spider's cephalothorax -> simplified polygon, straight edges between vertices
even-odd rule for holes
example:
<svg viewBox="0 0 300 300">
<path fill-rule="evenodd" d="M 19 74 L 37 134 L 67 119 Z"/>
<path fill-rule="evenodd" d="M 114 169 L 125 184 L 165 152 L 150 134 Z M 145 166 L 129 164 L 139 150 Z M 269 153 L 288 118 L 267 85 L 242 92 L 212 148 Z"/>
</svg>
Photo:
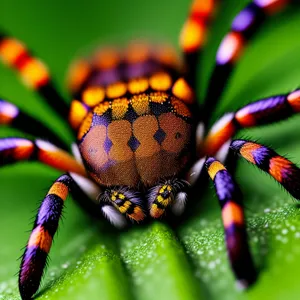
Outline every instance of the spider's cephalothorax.
<svg viewBox="0 0 300 300">
<path fill-rule="evenodd" d="M 221 208 L 229 261 L 240 287 L 246 287 L 255 281 L 256 273 L 248 245 L 241 193 L 237 185 L 224 165 L 232 163 L 233 156 L 227 153 L 237 154 L 269 174 L 295 198 L 300 200 L 300 169 L 290 161 L 266 146 L 246 140 L 231 140 L 240 129 L 280 121 L 300 112 L 300 90 L 261 99 L 247 105 L 234 112 L 226 113 L 210 130 L 206 129 L 209 119 L 225 87 L 233 68 L 238 61 L 247 43 L 261 26 L 266 18 L 289 5 L 299 4 L 299 0 L 253 0 L 234 18 L 229 32 L 222 41 L 216 55 L 216 62 L 202 107 L 195 100 L 195 88 L 199 86 L 196 71 L 206 39 L 207 27 L 215 13 L 218 0 L 195 0 L 183 29 L 180 43 L 184 57 L 183 68 L 169 48 L 135 43 L 122 52 L 112 49 L 100 51 L 90 60 L 81 60 L 72 67 L 69 86 L 73 99 L 70 110 L 56 90 L 45 65 L 31 54 L 20 41 L 0 33 L 0 58 L 9 66 L 17 70 L 25 82 L 36 91 L 64 118 L 69 114 L 69 122 L 77 138 L 72 148 L 74 156 L 68 153 L 69 146 L 47 127 L 19 110 L 15 105 L 0 99 L 0 124 L 10 125 L 34 136 L 42 135 L 55 144 L 38 139 L 34 140 L 14 137 L 0 139 L 0 163 L 4 165 L 24 160 L 40 161 L 66 173 L 58 178 L 51 187 L 40 207 L 22 259 L 19 275 L 19 288 L 22 299 L 30 299 L 38 289 L 46 262 L 68 193 L 90 213 L 98 218 L 104 216 L 117 226 L 124 226 L 130 220 L 140 222 L 148 215 L 157 219 L 168 213 L 181 214 L 187 201 L 188 187 L 196 184 L 200 175 L 206 172 L 213 181 Z"/>
</svg>

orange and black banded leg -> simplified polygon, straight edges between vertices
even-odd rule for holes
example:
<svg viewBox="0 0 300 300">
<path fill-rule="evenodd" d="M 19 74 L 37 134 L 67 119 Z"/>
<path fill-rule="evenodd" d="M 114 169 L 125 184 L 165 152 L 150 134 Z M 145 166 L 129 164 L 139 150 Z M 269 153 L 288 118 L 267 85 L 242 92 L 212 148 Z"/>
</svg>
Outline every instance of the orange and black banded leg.
<svg viewBox="0 0 300 300">
<path fill-rule="evenodd" d="M 65 101 L 55 88 L 47 68 L 44 63 L 31 54 L 31 53 L 22 42 L 15 38 L 0 32 L 0 59 L 7 65 L 17 71 L 24 82 L 28 86 L 33 90 L 40 94 L 53 109 L 65 120 L 69 110 L 67 103 Z"/>
<path fill-rule="evenodd" d="M 274 150 L 265 146 L 254 142 L 243 140 L 235 140 L 230 144 L 230 149 L 242 157 L 262 170 L 270 175 L 278 182 L 296 199 L 300 200 L 300 169 L 292 162 L 276 153 Z"/>
<path fill-rule="evenodd" d="M 233 271 L 237 280 L 238 287 L 242 288 L 246 288 L 254 282 L 257 276 L 252 257 L 250 253 L 247 236 L 243 206 L 242 201 L 242 195 L 239 188 L 225 167 L 217 159 L 210 157 L 206 160 L 205 164 L 207 171 L 214 184 L 215 189 L 218 197 L 222 212 L 222 218 L 225 234 L 225 241 L 229 260 Z"/>
<path fill-rule="evenodd" d="M 196 83 L 196 75 L 198 64 L 202 50 L 205 45 L 207 37 L 207 29 L 216 9 L 219 0 L 194 0 L 189 13 L 188 18 L 185 23 L 182 29 L 180 37 L 180 46 L 182 49 L 184 55 L 186 72 L 186 78 L 190 85 L 195 89 Z M 197 86 L 198 89 L 198 83 Z"/>
<path fill-rule="evenodd" d="M 25 138 L 10 137 L 8 138 L 0 138 L 0 166 L 2 166 L 23 161 L 38 161 L 42 163 L 50 166 L 58 170 L 69 172 L 73 172 L 82 176 L 87 176 L 84 167 L 79 163 L 67 152 L 59 148 L 48 142 L 42 140 L 38 140 L 32 141 Z"/>
<path fill-rule="evenodd" d="M 204 104 L 204 111 L 205 122 L 206 124 L 221 95 L 230 77 L 231 72 L 239 60 L 248 42 L 261 27 L 267 17 L 285 8 L 289 3 L 297 1 L 287 0 L 271 0 L 267 1 L 259 0 L 254 0 L 244 8 L 233 20 L 230 31 L 223 39 L 217 51 L 215 67 L 211 76 Z"/>
<path fill-rule="evenodd" d="M 64 141 L 58 136 L 54 133 L 46 126 L 40 122 L 28 115 L 21 111 L 13 104 L 2 99 L 0 99 L 0 125 L 7 125 L 17 129 L 22 132 L 27 133 L 35 137 L 40 137 L 45 139 L 50 140 L 55 144 L 61 148 L 66 149 L 68 148 L 66 142 Z"/>
<path fill-rule="evenodd" d="M 48 254 L 51 247 L 53 238 L 57 230 L 62 214 L 64 203 L 74 183 L 72 178 L 67 174 L 61 176 L 54 182 L 47 195 L 42 202 L 39 208 L 32 231 L 23 255 L 19 275 L 19 289 L 22 299 L 31 299 L 38 289 L 47 261 Z"/>
<path fill-rule="evenodd" d="M 233 113 L 227 113 L 213 126 L 204 140 L 197 145 L 200 156 L 214 156 L 221 148 L 225 144 L 241 129 L 263 125 L 265 125 L 284 120 L 300 112 L 300 89 L 299 89 L 287 94 L 277 95 L 256 101 L 245 106 Z"/>
</svg>

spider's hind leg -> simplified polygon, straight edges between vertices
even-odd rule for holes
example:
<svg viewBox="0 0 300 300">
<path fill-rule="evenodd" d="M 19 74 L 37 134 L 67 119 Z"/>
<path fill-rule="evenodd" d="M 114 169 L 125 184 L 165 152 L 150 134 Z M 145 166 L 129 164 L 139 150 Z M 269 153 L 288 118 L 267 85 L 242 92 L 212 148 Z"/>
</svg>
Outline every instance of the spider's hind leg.
<svg viewBox="0 0 300 300">
<path fill-rule="evenodd" d="M 223 39 L 217 51 L 215 67 L 210 78 L 209 84 L 204 102 L 204 120 L 206 124 L 215 108 L 231 76 L 230 76 L 235 66 L 240 59 L 248 43 L 259 30 L 262 26 L 265 20 L 270 16 L 282 10 L 291 3 L 297 4 L 297 1 L 289 0 L 279 0 L 265 1 L 253 0 L 242 10 L 237 15 L 232 22 L 230 30 Z"/>
</svg>

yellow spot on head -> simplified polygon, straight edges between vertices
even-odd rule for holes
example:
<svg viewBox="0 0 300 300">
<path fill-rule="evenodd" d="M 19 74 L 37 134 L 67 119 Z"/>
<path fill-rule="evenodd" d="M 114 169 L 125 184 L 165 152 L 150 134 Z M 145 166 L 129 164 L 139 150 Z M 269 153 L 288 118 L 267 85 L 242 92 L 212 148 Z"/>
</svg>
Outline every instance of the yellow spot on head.
<svg viewBox="0 0 300 300">
<path fill-rule="evenodd" d="M 209 166 L 208 171 L 208 173 L 212 180 L 214 180 L 215 177 L 218 172 L 222 170 L 226 170 L 226 169 L 219 161 L 215 161 Z"/>
<path fill-rule="evenodd" d="M 125 83 L 123 82 L 116 82 L 118 83 L 114 83 L 108 86 L 107 85 L 106 93 L 108 98 L 117 98 L 122 96 L 126 93 L 127 89 L 127 87 Z"/>
<path fill-rule="evenodd" d="M 85 119 L 84 120 L 81 124 L 80 128 L 78 132 L 78 136 L 77 136 L 79 140 L 87 133 L 91 126 L 93 118 L 93 112 L 89 112 Z"/>
<path fill-rule="evenodd" d="M 163 72 L 159 72 L 150 77 L 149 81 L 152 89 L 160 91 L 164 91 L 168 90 L 171 86 L 172 82 L 171 76 L 167 73 Z"/>
<path fill-rule="evenodd" d="M 129 92 L 133 94 L 137 94 L 145 92 L 148 88 L 149 84 L 147 79 L 145 78 L 138 78 L 130 80 L 128 84 L 128 88 Z"/>
<path fill-rule="evenodd" d="M 187 106 L 183 102 L 176 98 L 172 97 L 171 103 L 175 112 L 180 115 L 184 117 L 191 117 L 191 113 Z"/>
<path fill-rule="evenodd" d="M 168 95 L 166 93 L 160 92 L 156 92 L 154 93 L 150 93 L 150 101 L 153 102 L 162 104 L 163 103 L 168 100 Z"/>
<path fill-rule="evenodd" d="M 94 108 L 94 113 L 101 116 L 102 115 L 109 109 L 110 105 L 108 101 L 104 101 L 106 102 L 103 102 L 98 105 Z"/>
<path fill-rule="evenodd" d="M 129 102 L 130 101 L 126 98 L 119 98 L 121 99 L 117 99 L 113 100 L 112 105 L 112 118 L 115 119 L 122 119 L 125 115 L 128 110 Z"/>
<path fill-rule="evenodd" d="M 87 114 L 88 112 L 86 108 L 81 102 L 77 100 L 73 100 L 71 103 L 70 111 L 69 116 L 69 121 L 73 129 L 78 129 L 81 123 Z"/>
<path fill-rule="evenodd" d="M 93 107 L 97 105 L 99 103 L 103 101 L 105 96 L 105 92 L 104 88 L 103 88 L 95 86 L 94 87 L 90 87 L 86 89 L 83 93 L 83 102 L 87 105 L 91 107 Z"/>
<path fill-rule="evenodd" d="M 191 104 L 194 102 L 195 96 L 194 98 L 194 93 L 192 89 L 188 84 L 184 78 L 179 78 L 174 84 L 172 90 L 173 94 L 178 98 L 182 99 L 185 102 L 189 104 Z"/>
<path fill-rule="evenodd" d="M 146 94 L 141 94 L 139 95 L 134 95 L 130 100 L 132 107 L 138 115 L 141 115 L 149 113 L 149 96 Z"/>
</svg>

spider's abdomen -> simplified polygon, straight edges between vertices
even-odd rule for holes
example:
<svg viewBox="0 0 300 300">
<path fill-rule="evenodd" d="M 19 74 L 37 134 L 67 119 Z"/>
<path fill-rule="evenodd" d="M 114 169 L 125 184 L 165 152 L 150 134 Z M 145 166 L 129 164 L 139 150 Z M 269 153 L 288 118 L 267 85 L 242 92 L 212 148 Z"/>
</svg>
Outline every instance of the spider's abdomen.
<svg viewBox="0 0 300 300">
<path fill-rule="evenodd" d="M 184 168 L 189 156 L 190 142 L 192 127 L 192 118 L 189 105 L 192 101 L 192 92 L 183 78 L 179 78 L 175 66 L 166 65 L 152 56 L 141 56 L 138 61 L 123 62 L 102 70 L 94 71 L 86 80 L 82 88 L 80 104 L 89 106 L 83 120 L 78 127 L 78 145 L 85 166 L 90 176 L 98 183 L 107 186 L 119 185 L 140 188 L 154 185 L 164 178 L 175 176 Z"/>
</svg>

